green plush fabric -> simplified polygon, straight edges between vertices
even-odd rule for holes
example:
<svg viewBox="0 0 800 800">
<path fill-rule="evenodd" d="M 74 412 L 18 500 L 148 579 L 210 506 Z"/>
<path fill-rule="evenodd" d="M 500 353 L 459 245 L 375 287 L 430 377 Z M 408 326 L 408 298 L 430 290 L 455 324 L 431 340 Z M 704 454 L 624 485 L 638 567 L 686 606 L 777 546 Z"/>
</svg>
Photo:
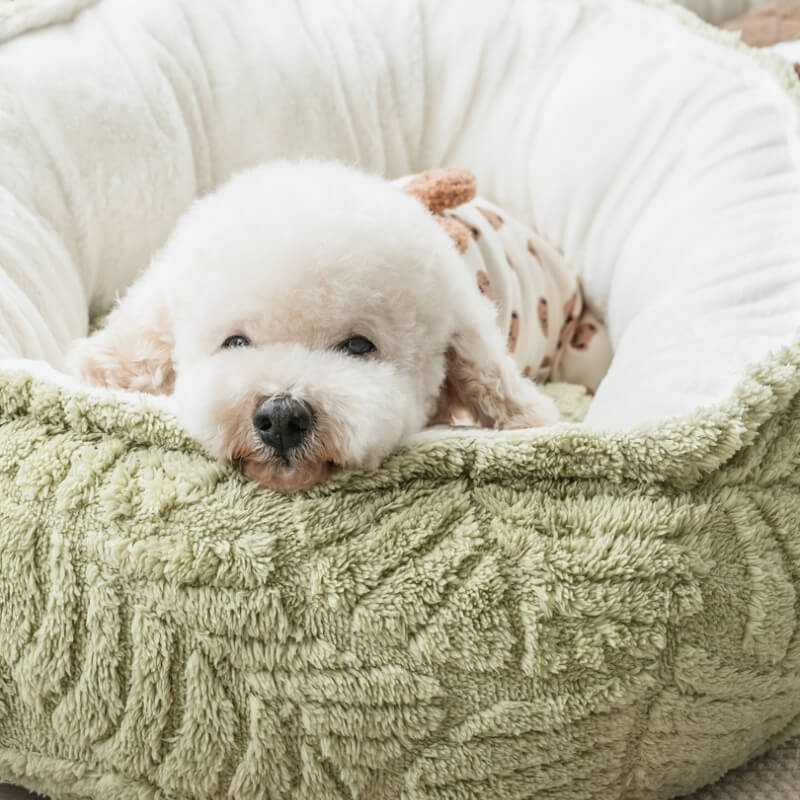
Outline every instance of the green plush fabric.
<svg viewBox="0 0 800 800">
<path fill-rule="evenodd" d="M 799 575 L 800 348 L 793 348 L 753 370 L 726 405 L 642 433 L 603 435 L 569 424 L 558 432 L 466 433 L 399 452 L 379 471 L 348 475 L 305 493 L 283 496 L 259 489 L 204 456 L 164 413 L 79 395 L 22 374 L 0 381 L 0 778 L 68 798 L 398 798 L 436 800 L 472 798 L 666 798 L 699 786 L 800 729 L 800 642 L 797 635 Z M 553 389 L 578 418 L 586 400 L 573 386 Z"/>
<path fill-rule="evenodd" d="M 0 374 L 0 778 L 61 798 L 376 800 L 649 800 L 688 792 L 800 731 L 800 534 L 800 344 L 754 368 L 725 405 L 631 434 L 599 434 L 571 424 L 556 432 L 466 433 L 398 452 L 379 471 L 348 474 L 305 493 L 283 497 L 260 489 L 207 458 L 164 413 L 69 391 L 23 374 Z M 589 400 L 579 388 L 551 387 L 569 420 L 580 420 Z M 789 91 L 800 97 L 790 66 L 757 54 Z M 696 26 L 695 18 L 658 0 L 645 0 Z M 737 47 L 732 35 L 703 27 L 702 34 Z"/>
</svg>

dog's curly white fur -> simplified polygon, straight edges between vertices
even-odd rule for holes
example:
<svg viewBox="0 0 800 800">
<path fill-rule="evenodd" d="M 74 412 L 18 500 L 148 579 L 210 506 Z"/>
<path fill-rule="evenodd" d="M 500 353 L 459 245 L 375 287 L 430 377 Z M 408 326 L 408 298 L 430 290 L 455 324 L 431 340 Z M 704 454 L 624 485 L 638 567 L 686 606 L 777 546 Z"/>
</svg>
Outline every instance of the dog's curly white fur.
<svg viewBox="0 0 800 800">
<path fill-rule="evenodd" d="M 297 490 L 326 479 L 331 465 L 374 468 L 409 435 L 432 423 L 448 420 L 454 404 L 463 405 L 483 427 L 520 428 L 549 424 L 559 416 L 552 402 L 520 374 L 495 323 L 494 306 L 477 292 L 449 237 L 420 203 L 388 181 L 331 162 L 273 162 L 242 173 L 192 206 L 153 263 L 110 314 L 104 329 L 76 343 L 70 358 L 73 370 L 87 382 L 109 387 L 175 395 L 179 416 L 190 433 L 212 454 L 239 466 L 247 476 L 277 490 Z M 254 411 L 265 398 L 294 397 L 312 410 L 313 420 L 298 447 L 277 454 L 254 426 Z M 359 357 L 336 348 L 352 336 L 366 337 L 376 350 Z M 224 348 L 221 344 L 233 335 L 247 337 L 251 346 Z"/>
</svg>

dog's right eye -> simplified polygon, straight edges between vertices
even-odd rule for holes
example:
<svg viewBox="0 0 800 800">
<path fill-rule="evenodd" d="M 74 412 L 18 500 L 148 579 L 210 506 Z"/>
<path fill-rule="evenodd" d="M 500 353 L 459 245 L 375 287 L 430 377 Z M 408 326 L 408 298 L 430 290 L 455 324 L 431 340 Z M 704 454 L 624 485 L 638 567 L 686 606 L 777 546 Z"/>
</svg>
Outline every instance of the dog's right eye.
<svg viewBox="0 0 800 800">
<path fill-rule="evenodd" d="M 369 340 L 362 336 L 352 336 L 339 344 L 336 349 L 353 356 L 363 356 L 375 351 L 377 347 Z"/>
<path fill-rule="evenodd" d="M 223 342 L 221 346 L 224 349 L 228 349 L 248 347 L 252 344 L 250 339 L 243 335 L 237 335 L 228 336 Z"/>
</svg>

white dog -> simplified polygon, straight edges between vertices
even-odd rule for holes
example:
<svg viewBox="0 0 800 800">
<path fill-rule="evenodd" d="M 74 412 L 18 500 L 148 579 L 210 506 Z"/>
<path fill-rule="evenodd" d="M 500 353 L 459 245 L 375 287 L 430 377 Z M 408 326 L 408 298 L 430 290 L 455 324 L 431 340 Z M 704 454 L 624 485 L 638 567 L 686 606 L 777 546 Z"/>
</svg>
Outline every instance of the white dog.
<svg viewBox="0 0 800 800">
<path fill-rule="evenodd" d="M 405 438 L 431 424 L 448 421 L 456 407 L 464 407 L 481 426 L 503 429 L 540 426 L 557 420 L 556 406 L 521 374 L 496 323 L 496 308 L 478 291 L 452 240 L 422 203 L 392 183 L 334 163 L 312 162 L 274 162 L 243 172 L 190 208 L 161 252 L 111 313 L 104 329 L 76 343 L 71 359 L 74 371 L 87 382 L 108 387 L 174 395 L 182 424 L 213 455 L 239 467 L 249 478 L 281 491 L 299 490 L 326 479 L 332 466 L 374 468 Z"/>
</svg>

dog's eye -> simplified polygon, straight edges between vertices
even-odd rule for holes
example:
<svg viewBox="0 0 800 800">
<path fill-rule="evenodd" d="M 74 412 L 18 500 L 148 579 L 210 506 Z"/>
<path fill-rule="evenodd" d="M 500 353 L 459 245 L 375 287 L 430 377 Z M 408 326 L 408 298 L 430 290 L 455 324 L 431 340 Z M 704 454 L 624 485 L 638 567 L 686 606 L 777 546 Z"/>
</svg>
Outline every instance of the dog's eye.
<svg viewBox="0 0 800 800">
<path fill-rule="evenodd" d="M 362 356 L 375 351 L 377 347 L 369 340 L 362 336 L 354 336 L 345 340 L 338 345 L 336 349 L 349 355 L 358 356 Z"/>
<path fill-rule="evenodd" d="M 245 336 L 236 334 L 238 335 L 233 335 L 226 338 L 221 345 L 223 349 L 228 349 L 248 347 L 251 345 L 251 340 Z"/>
</svg>

